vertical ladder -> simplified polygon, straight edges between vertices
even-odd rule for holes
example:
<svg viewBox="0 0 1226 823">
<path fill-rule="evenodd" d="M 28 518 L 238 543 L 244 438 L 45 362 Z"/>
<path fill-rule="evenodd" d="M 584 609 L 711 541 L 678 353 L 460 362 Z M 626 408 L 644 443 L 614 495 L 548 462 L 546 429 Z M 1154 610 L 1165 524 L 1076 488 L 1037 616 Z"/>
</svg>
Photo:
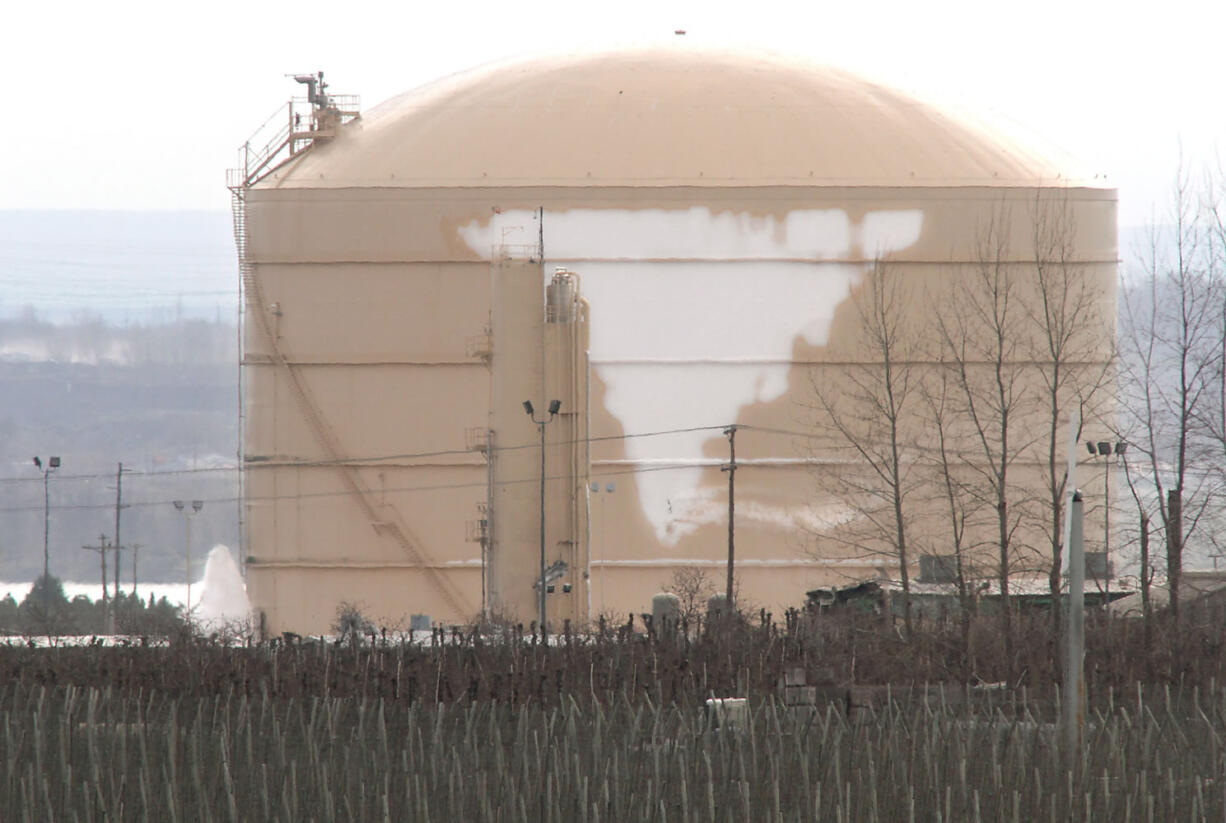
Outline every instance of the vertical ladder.
<svg viewBox="0 0 1226 823">
<path fill-rule="evenodd" d="M 233 221 L 240 273 L 240 311 L 254 314 L 260 335 L 267 341 L 271 362 L 286 375 L 296 402 L 327 462 L 335 465 L 347 491 L 356 499 L 364 514 L 377 531 L 384 530 L 393 537 L 404 553 L 424 570 L 450 607 L 462 616 L 472 611 L 463 595 L 451 580 L 432 565 L 432 560 L 411 535 L 395 506 L 390 508 L 390 520 L 379 512 L 374 492 L 366 484 L 357 467 L 350 464 L 332 428 L 328 425 L 298 368 L 288 359 L 269 318 L 270 312 L 262 293 L 261 285 L 249 258 L 245 214 L 245 186 L 232 186 Z M 242 515 L 245 467 L 240 431 L 240 531 L 244 522 Z M 246 351 L 242 341 L 243 329 L 240 321 L 240 364 L 245 363 Z M 240 425 L 244 425 L 241 396 L 242 379 L 240 366 Z"/>
<path fill-rule="evenodd" d="M 245 222 L 245 190 L 236 186 L 231 186 L 232 219 L 234 236 L 239 266 L 239 298 L 237 312 L 237 349 L 239 366 L 237 383 L 238 441 L 237 448 L 238 476 L 237 515 L 238 529 L 239 557 L 245 559 L 247 555 L 247 543 L 245 509 L 246 494 L 245 471 L 245 447 L 246 429 L 243 380 L 245 357 L 244 332 L 245 298 L 248 293 L 248 282 L 252 277 L 247 251 L 247 236 Z M 245 561 L 242 566 L 245 572 L 246 565 Z"/>
</svg>

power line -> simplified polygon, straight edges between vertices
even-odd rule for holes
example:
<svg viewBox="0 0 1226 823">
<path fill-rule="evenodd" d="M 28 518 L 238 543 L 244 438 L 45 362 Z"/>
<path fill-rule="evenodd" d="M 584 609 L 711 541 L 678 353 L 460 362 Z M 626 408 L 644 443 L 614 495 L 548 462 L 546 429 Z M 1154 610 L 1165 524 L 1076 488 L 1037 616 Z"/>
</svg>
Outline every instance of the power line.
<svg viewBox="0 0 1226 823">
<path fill-rule="evenodd" d="M 232 496 L 202 499 L 207 503 L 266 502 L 352 496 L 352 492 L 348 490 L 240 497 Z M 378 493 L 404 493 L 451 490 L 471 488 L 487 489 L 489 485 L 487 480 L 473 482 L 372 489 Z M 601 476 L 623 476 L 695 468 L 688 464 L 628 468 L 618 471 L 601 472 Z M 112 509 L 113 503 L 96 504 L 72 504 L 52 507 L 56 512 Z M 167 499 L 124 503 L 125 508 L 145 508 L 167 505 L 174 501 Z M 528 478 L 497 481 L 496 486 L 507 486 L 539 482 L 539 473 Z M 0 513 L 12 513 L 42 510 L 42 506 L 0 507 Z M 567 480 L 571 475 L 547 476 L 546 480 Z"/>
<path fill-rule="evenodd" d="M 262 461 L 248 462 L 245 466 L 233 465 L 215 467 L 184 469 L 152 470 L 145 471 L 125 468 L 124 475 L 131 477 L 165 477 L 209 473 L 257 470 L 267 468 L 303 468 L 375 464 L 395 460 L 409 460 L 473 454 L 476 450 L 465 448 L 423 452 L 347 458 L 334 460 L 296 461 Z M 726 425 L 679 428 L 630 434 L 613 435 L 560 441 L 554 444 L 559 446 L 670 435 L 674 434 L 724 430 Z M 80 480 L 110 479 L 112 475 L 108 472 L 95 474 L 57 475 L 57 482 Z M 538 443 L 527 443 L 515 445 L 493 447 L 490 451 L 501 452 L 540 448 Z M 0 478 L 0 483 L 16 483 L 29 482 L 39 478 L 11 477 Z"/>
<path fill-rule="evenodd" d="M 250 464 L 244 469 L 346 466 L 357 467 L 361 464 L 376 464 L 390 460 L 413 459 L 473 453 L 472 449 L 452 449 L 439 451 L 328 461 L 287 461 Z M 731 426 L 698 426 L 637 433 L 560 441 L 556 445 L 622 440 L 707 431 L 727 431 Z M 332 492 L 298 493 L 286 495 L 232 496 L 205 499 L 211 503 L 260 502 L 349 496 L 353 492 L 344 490 Z M 384 488 L 373 490 L 382 493 L 406 493 L 489 487 L 488 481 Z M 224 471 L 237 472 L 238 466 L 199 469 L 152 471 L 121 470 L 125 476 L 162 477 Z M 655 472 L 697 468 L 693 463 L 684 463 L 627 468 L 617 471 L 601 471 L 602 476 L 623 476 Z M 736 429 L 806 439 L 822 439 L 826 435 L 736 423 Z M 56 511 L 85 511 L 111 509 L 115 504 L 107 503 L 51 506 Z M 1205 478 L 1221 475 L 1221 470 L 1210 467 L 1189 467 L 1185 473 L 1192 476 Z M 73 480 L 111 479 L 113 474 L 98 474 L 57 476 L 57 483 Z M 125 502 L 123 508 L 145 508 L 166 505 L 172 500 Z M 490 451 L 501 452 L 540 448 L 537 443 L 495 447 Z M 0 513 L 16 513 L 38 511 L 42 506 L 24 506 L 0 507 Z M 539 475 L 529 478 L 498 481 L 499 486 L 539 482 Z M 11 478 L 0 478 L 0 482 L 37 482 L 39 478 Z M 567 475 L 546 478 L 550 480 L 565 480 Z M 927 451 L 936 451 L 929 447 L 919 447 Z"/>
</svg>

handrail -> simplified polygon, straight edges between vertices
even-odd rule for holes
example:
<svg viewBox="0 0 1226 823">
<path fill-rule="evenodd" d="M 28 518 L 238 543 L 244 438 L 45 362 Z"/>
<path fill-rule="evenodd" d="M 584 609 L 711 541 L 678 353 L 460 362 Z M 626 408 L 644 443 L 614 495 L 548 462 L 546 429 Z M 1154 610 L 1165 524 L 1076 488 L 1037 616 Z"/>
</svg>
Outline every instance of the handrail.
<svg viewBox="0 0 1226 823">
<path fill-rule="evenodd" d="M 227 186 L 233 190 L 252 185 L 269 170 L 279 164 L 283 154 L 294 155 L 310 146 L 315 141 L 333 136 L 331 129 L 319 129 L 321 112 L 329 113 L 341 126 L 360 118 L 360 97 L 356 95 L 328 95 L 328 108 L 318 111 L 304 98 L 292 98 L 273 112 L 238 149 L 237 167 L 227 170 Z"/>
</svg>

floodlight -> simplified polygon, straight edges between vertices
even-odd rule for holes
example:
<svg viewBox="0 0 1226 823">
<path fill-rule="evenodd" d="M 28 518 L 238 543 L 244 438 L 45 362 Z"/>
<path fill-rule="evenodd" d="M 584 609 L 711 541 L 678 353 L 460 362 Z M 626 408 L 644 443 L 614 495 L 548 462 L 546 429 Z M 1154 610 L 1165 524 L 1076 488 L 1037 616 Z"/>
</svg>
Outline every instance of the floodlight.
<svg viewBox="0 0 1226 823">
<path fill-rule="evenodd" d="M 54 469 L 60 467 L 61 463 L 61 460 L 59 456 L 51 456 L 49 459 L 49 468 Z"/>
<path fill-rule="evenodd" d="M 176 509 L 181 511 L 184 507 L 184 501 L 180 500 L 173 500 L 173 504 Z"/>
<path fill-rule="evenodd" d="M 534 416 L 534 409 L 533 405 L 531 401 L 525 400 L 522 405 L 526 412 L 530 416 Z"/>
<path fill-rule="evenodd" d="M 1097 445 L 1099 454 L 1105 456 L 1109 456 L 1112 452 L 1112 443 L 1104 441 L 1099 441 Z"/>
<path fill-rule="evenodd" d="M 556 399 L 555 399 L 550 402 L 549 408 L 549 412 L 551 416 L 557 414 L 561 406 L 561 401 Z"/>
<path fill-rule="evenodd" d="M 198 512 L 202 509 L 203 505 L 203 500 L 192 500 L 192 508 L 194 512 Z"/>
</svg>

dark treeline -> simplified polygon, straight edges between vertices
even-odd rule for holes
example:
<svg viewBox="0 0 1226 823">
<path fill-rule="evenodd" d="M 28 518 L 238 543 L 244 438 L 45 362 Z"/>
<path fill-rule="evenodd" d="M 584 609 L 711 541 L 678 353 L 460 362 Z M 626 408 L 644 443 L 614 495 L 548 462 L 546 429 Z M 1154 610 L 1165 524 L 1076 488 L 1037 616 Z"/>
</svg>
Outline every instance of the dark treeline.
<svg viewBox="0 0 1226 823">
<path fill-rule="evenodd" d="M 137 366 L 166 365 L 187 366 L 214 365 L 237 366 L 237 330 L 231 317 L 210 320 L 183 316 L 179 311 L 167 310 L 165 318 L 151 322 L 128 322 L 120 324 L 109 322 L 101 315 L 85 310 L 74 312 L 69 322 L 54 322 L 41 316 L 33 307 L 26 307 L 14 316 L 0 318 L 0 355 L 9 362 L 49 362 Z"/>
<path fill-rule="evenodd" d="M 68 600 L 60 580 L 40 576 L 19 603 L 11 594 L 0 600 L 0 636 L 31 636 L 35 635 L 82 636 L 110 634 L 162 638 L 176 636 L 187 630 L 181 607 L 173 605 L 164 597 L 157 601 L 152 595 L 147 599 L 121 592 L 117 597 L 93 600 L 82 594 Z"/>
</svg>

